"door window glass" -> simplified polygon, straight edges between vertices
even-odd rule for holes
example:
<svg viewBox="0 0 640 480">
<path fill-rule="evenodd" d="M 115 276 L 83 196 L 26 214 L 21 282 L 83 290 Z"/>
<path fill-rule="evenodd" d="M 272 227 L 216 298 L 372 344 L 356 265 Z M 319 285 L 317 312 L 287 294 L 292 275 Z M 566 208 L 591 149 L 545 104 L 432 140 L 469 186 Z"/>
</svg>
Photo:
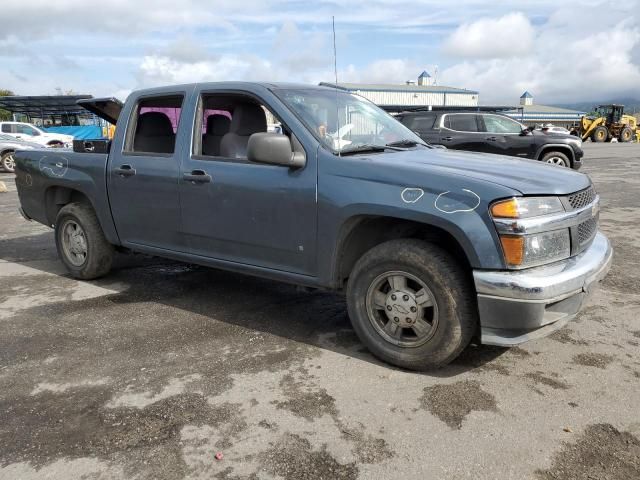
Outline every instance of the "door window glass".
<svg viewBox="0 0 640 480">
<path fill-rule="evenodd" d="M 485 131 L 491 133 L 521 133 L 523 127 L 518 123 L 508 118 L 495 115 L 484 115 L 483 118 L 485 126 Z"/>
<path fill-rule="evenodd" d="M 438 116 L 435 114 L 427 114 L 425 115 L 409 117 L 410 121 L 407 126 L 415 131 L 423 131 L 432 130 L 434 126 L 435 120 Z"/>
<path fill-rule="evenodd" d="M 2 127 L 2 132 L 7 133 L 12 133 L 11 124 L 3 124 Z"/>
<path fill-rule="evenodd" d="M 194 142 L 193 153 L 198 156 L 223 158 L 243 162 L 247 160 L 247 147 L 249 138 L 252 134 L 261 132 L 284 133 L 282 125 L 276 116 L 266 107 L 252 97 L 239 94 L 204 94 L 201 98 L 201 107 L 196 128 L 200 135 L 194 135 Z"/>
<path fill-rule="evenodd" d="M 478 130 L 477 126 L 476 115 L 472 114 L 455 114 L 451 115 L 447 115 L 445 118 L 445 127 L 446 127 L 452 130 L 464 132 L 477 132 Z"/>
<path fill-rule="evenodd" d="M 129 152 L 143 153 L 174 154 L 176 136 L 182 110 L 183 94 L 142 99 L 134 112 L 134 120 L 130 125 L 127 137 L 128 141 L 125 150 Z"/>
</svg>

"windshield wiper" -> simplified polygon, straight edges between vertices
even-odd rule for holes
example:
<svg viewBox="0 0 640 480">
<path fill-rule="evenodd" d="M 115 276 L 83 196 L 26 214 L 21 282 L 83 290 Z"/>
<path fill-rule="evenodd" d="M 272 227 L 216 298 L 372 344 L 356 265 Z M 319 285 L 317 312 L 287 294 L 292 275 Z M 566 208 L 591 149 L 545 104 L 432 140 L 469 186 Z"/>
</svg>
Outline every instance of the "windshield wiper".
<svg viewBox="0 0 640 480">
<path fill-rule="evenodd" d="M 401 151 L 405 151 L 405 148 L 401 148 L 391 145 L 359 144 L 361 145 L 356 145 L 350 148 L 341 150 L 340 153 L 342 155 L 347 155 L 360 153 L 371 152 L 382 152 L 386 150 Z"/>
<path fill-rule="evenodd" d="M 421 145 L 426 146 L 428 145 L 426 143 L 408 139 L 403 139 L 397 141 L 391 142 L 386 144 L 387 147 L 413 147 L 417 145 Z"/>
</svg>

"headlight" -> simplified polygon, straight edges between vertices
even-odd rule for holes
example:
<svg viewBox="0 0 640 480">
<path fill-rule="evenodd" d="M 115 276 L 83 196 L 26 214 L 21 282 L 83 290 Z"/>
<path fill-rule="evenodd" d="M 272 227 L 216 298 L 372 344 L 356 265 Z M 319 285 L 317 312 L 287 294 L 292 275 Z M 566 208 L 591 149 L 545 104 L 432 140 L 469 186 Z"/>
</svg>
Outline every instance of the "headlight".
<svg viewBox="0 0 640 480">
<path fill-rule="evenodd" d="M 500 218 L 524 219 L 548 214 L 564 212 L 564 207 L 558 197 L 517 197 L 497 202 L 492 205 L 491 210 L 493 217 Z"/>
<path fill-rule="evenodd" d="M 564 259 L 570 256 L 571 248 L 570 233 L 568 228 L 564 228 L 541 232 L 529 233 L 525 230 L 520 232 L 517 225 L 519 220 L 533 219 L 526 222 L 530 223 L 539 219 L 546 222 L 545 215 L 549 220 L 565 212 L 563 205 L 558 197 L 517 197 L 493 203 L 490 210 L 496 224 L 504 225 L 505 221 L 511 231 L 499 230 L 500 239 L 505 261 L 508 267 L 514 269 L 526 268 L 545 264 Z"/>
</svg>

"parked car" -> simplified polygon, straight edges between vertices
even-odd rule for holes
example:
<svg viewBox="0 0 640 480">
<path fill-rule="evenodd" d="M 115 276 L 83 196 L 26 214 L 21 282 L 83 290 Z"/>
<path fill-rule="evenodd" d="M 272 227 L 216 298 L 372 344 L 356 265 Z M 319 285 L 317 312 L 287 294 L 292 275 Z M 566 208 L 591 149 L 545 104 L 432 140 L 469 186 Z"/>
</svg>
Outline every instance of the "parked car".
<svg viewBox="0 0 640 480">
<path fill-rule="evenodd" d="M 43 146 L 56 147 L 71 147 L 74 137 L 70 135 L 47 132 L 31 124 L 19 122 L 0 122 L 0 133 L 12 136 L 19 139 L 25 140 L 39 144 Z"/>
<path fill-rule="evenodd" d="M 39 149 L 43 148 L 42 145 L 36 143 L 24 141 L 5 134 L 0 134 L 0 170 L 3 170 L 7 172 L 14 172 L 15 164 L 14 155 L 16 150 L 22 150 Z"/>
<path fill-rule="evenodd" d="M 536 130 L 541 130 L 542 132 L 549 133 L 557 133 L 561 134 L 570 135 L 570 131 L 564 127 L 556 126 L 552 124 L 544 124 L 546 125 L 536 126 Z"/>
<path fill-rule="evenodd" d="M 504 115 L 488 112 L 415 111 L 400 113 L 396 118 L 430 144 L 447 146 L 447 148 L 505 155 L 533 159 L 560 166 L 580 169 L 583 154 L 582 143 L 579 138 L 549 131 L 531 129 Z"/>
<path fill-rule="evenodd" d="M 599 198 L 587 175 L 533 161 L 429 147 L 417 135 L 370 102 L 358 96 L 326 87 L 225 82 L 155 88 L 131 93 L 121 110 L 105 99 L 85 100 L 82 104 L 117 126 L 112 143 L 75 142 L 73 152 L 20 152 L 16 159 L 16 182 L 23 216 L 53 227 L 59 257 L 73 277 L 88 280 L 108 274 L 115 251 L 129 250 L 345 293 L 353 329 L 371 352 L 389 363 L 411 369 L 425 369 L 451 362 L 475 337 L 483 344 L 511 346 L 554 332 L 577 314 L 589 289 L 608 271 L 613 253 L 608 239 L 598 231 Z M 279 121 L 283 133 L 267 132 L 266 109 Z"/>
</svg>

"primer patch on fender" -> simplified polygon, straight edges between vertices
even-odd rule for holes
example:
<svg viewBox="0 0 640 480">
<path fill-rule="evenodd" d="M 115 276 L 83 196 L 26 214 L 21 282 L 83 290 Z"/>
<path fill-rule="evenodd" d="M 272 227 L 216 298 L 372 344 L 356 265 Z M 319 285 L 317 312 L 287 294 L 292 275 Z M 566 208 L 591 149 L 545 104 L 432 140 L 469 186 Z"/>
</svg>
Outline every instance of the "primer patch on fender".
<svg viewBox="0 0 640 480">
<path fill-rule="evenodd" d="M 448 214 L 464 212 L 470 212 L 476 209 L 480 203 L 480 197 L 473 191 L 466 189 L 462 189 L 459 191 L 445 191 L 438 195 L 434 203 L 435 208 L 440 211 Z"/>
<path fill-rule="evenodd" d="M 67 158 L 62 156 L 43 156 L 39 162 L 39 168 L 41 172 L 47 174 L 52 175 L 58 177 L 63 177 L 66 173 L 68 169 L 69 162 Z"/>
<path fill-rule="evenodd" d="M 424 191 L 419 188 L 406 188 L 402 191 L 401 196 L 403 202 L 408 203 L 416 203 L 424 195 Z"/>
</svg>

